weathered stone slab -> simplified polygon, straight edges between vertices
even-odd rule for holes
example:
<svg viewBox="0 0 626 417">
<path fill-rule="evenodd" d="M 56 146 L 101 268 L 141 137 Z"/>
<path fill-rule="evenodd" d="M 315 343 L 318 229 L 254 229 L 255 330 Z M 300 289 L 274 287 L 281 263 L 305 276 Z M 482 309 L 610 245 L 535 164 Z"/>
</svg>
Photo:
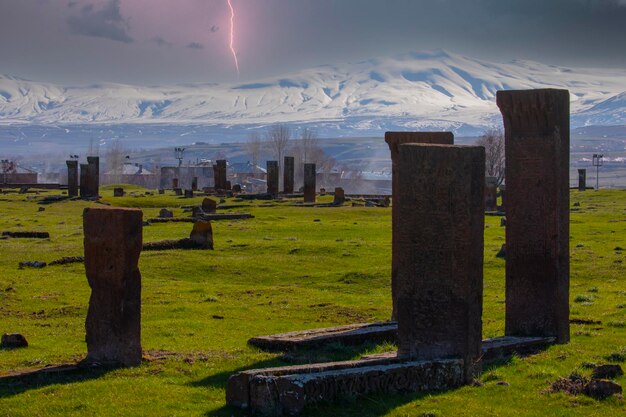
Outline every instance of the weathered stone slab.
<svg viewBox="0 0 626 417">
<path fill-rule="evenodd" d="M 315 203 L 316 199 L 316 165 L 311 163 L 304 163 L 304 203 Z"/>
<path fill-rule="evenodd" d="M 279 168 L 278 161 L 266 161 L 267 175 L 266 181 L 267 187 L 267 194 L 274 196 L 278 195 L 279 185 Z"/>
<path fill-rule="evenodd" d="M 79 179 L 78 174 L 78 160 L 67 160 L 66 163 L 68 170 L 68 197 L 74 197 L 78 196 L 78 183 Z"/>
<path fill-rule="evenodd" d="M 172 181 L 172 189 L 174 190 L 179 188 L 179 182 L 178 178 L 173 178 Z"/>
<path fill-rule="evenodd" d="M 397 219 L 402 227 L 397 229 L 397 288 L 398 354 L 403 357 L 424 360 L 446 357 L 460 357 L 466 364 L 466 378 L 469 382 L 480 369 L 479 361 L 482 331 L 483 247 L 484 221 L 484 186 L 485 152 L 483 147 L 473 147 L 446 145 L 405 144 L 400 146 L 397 165 L 399 182 Z"/>
<path fill-rule="evenodd" d="M 202 210 L 207 214 L 211 213 L 215 213 L 217 208 L 217 201 L 214 200 L 210 198 L 204 198 L 202 204 Z"/>
<path fill-rule="evenodd" d="M 336 187 L 334 193 L 334 197 L 333 204 L 337 205 L 341 205 L 345 203 L 346 200 L 345 195 L 344 189 L 340 187 Z"/>
<path fill-rule="evenodd" d="M 377 361 L 355 361 L 338 363 L 332 369 L 311 371 L 302 373 L 272 374 L 256 374 L 249 379 L 248 386 L 249 399 L 247 404 L 253 413 L 276 416 L 301 414 L 307 406 L 324 401 L 333 401 L 343 398 L 351 398 L 364 395 L 386 393 L 395 394 L 422 391 L 436 391 L 460 387 L 463 383 L 463 360 L 409 361 L 401 361 L 393 359 L 377 363 Z M 233 401 L 228 401 L 232 405 L 239 405 Z M 232 387 L 229 382 L 228 391 Z"/>
<path fill-rule="evenodd" d="M 505 131 L 507 200 L 506 255 L 506 336 L 545 336 L 556 337 L 558 343 L 569 342 L 569 100 L 568 90 L 545 89 L 521 91 L 498 91 L 497 102 L 503 116 Z"/>
<path fill-rule="evenodd" d="M 114 197 L 123 197 L 125 193 L 123 188 L 119 187 L 115 187 L 117 188 L 114 188 Z"/>
<path fill-rule="evenodd" d="M 485 212 L 493 212 L 497 211 L 497 177 L 485 177 Z"/>
<path fill-rule="evenodd" d="M 213 249 L 213 233 L 211 223 L 207 221 L 200 220 L 200 221 L 195 222 L 192 231 L 190 235 L 190 239 L 200 246 L 209 249 Z"/>
<path fill-rule="evenodd" d="M 294 184 L 295 162 L 295 158 L 290 156 L 284 156 L 283 179 L 283 186 L 284 194 L 293 194 L 294 190 Z"/>
<path fill-rule="evenodd" d="M 586 169 L 578 169 L 578 190 L 581 191 L 585 191 L 586 189 Z"/>
<path fill-rule="evenodd" d="M 197 191 L 198 189 L 198 177 L 193 177 L 192 179 L 192 183 L 191 187 L 192 191 Z"/>
<path fill-rule="evenodd" d="M 83 215 L 84 239 L 84 257 L 87 279 L 92 290 L 86 322 L 86 339 L 88 351 L 85 363 L 116 364 L 126 366 L 140 365 L 141 361 L 141 329 L 140 322 L 141 300 L 141 276 L 138 267 L 138 262 L 142 247 L 142 211 L 137 209 L 107 208 L 85 208 Z"/>
<path fill-rule="evenodd" d="M 333 327 L 290 332 L 285 333 L 251 338 L 248 342 L 251 345 L 267 351 L 284 351 L 301 348 L 308 348 L 335 343 L 340 343 L 344 345 L 356 345 L 368 342 L 373 343 L 396 342 L 397 334 L 397 323 L 393 322 L 387 322 L 385 323 L 368 323 L 353 324 Z"/>
<path fill-rule="evenodd" d="M 407 143 L 423 143 L 452 145 L 454 141 L 454 135 L 450 132 L 385 132 L 385 140 L 390 149 L 392 164 L 392 195 L 393 199 L 392 212 L 392 269 L 391 273 L 392 301 L 392 320 L 396 319 L 397 306 L 396 295 L 396 288 L 397 262 L 396 258 L 397 246 L 396 240 L 398 235 L 396 229 L 402 227 L 397 220 L 398 194 L 399 187 L 398 182 L 397 163 L 399 151 L 399 145 Z M 387 196 L 362 196 L 364 198 L 378 197 L 382 199 Z"/>
</svg>

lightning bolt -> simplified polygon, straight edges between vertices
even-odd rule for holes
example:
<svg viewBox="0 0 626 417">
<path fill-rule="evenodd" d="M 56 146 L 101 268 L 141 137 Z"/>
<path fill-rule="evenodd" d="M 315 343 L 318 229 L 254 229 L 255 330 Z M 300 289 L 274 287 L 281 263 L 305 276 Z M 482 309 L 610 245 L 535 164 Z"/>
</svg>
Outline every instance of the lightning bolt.
<svg viewBox="0 0 626 417">
<path fill-rule="evenodd" d="M 238 76 L 240 75 L 240 73 L 238 61 L 236 51 L 234 47 L 234 31 L 235 33 L 234 27 L 235 11 L 232 5 L 231 0 L 227 0 L 227 2 L 231 12 L 230 23 L 230 49 L 234 59 L 234 61 Z"/>
</svg>

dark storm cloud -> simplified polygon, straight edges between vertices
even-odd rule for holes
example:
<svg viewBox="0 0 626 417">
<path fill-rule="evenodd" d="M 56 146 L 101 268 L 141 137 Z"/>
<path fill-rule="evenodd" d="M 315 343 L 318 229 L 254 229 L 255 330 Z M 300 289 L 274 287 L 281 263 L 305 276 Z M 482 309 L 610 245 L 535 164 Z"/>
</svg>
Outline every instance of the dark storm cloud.
<svg viewBox="0 0 626 417">
<path fill-rule="evenodd" d="M 501 62 L 524 59 L 565 66 L 626 67 L 626 0 L 236 0 L 232 2 L 236 12 L 234 45 L 241 69 L 241 80 L 273 75 L 324 64 L 337 64 L 423 50 L 442 49 L 468 56 Z M 0 0 L 0 73 L 11 73 L 35 79 L 55 81 L 117 81 L 135 83 L 151 83 L 234 80 L 232 54 L 229 48 L 230 11 L 225 0 Z M 204 52 L 190 55 L 190 49 Z"/>
<path fill-rule="evenodd" d="M 133 38 L 128 34 L 129 28 L 128 22 L 122 16 L 120 10 L 120 0 L 109 0 L 107 4 L 101 9 L 96 9 L 93 4 L 88 4 L 82 7 L 79 15 L 73 15 L 67 18 L 68 27 L 73 34 L 102 38 L 120 42 L 129 43 L 133 42 Z M 67 7 L 72 7 L 75 5 L 70 2 Z"/>
</svg>

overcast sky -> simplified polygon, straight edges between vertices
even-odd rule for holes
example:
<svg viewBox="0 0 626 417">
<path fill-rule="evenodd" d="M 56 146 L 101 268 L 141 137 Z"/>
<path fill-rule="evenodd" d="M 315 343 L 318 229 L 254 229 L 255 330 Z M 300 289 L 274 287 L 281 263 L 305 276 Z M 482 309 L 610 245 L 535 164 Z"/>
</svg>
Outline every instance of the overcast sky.
<svg viewBox="0 0 626 417">
<path fill-rule="evenodd" d="M 557 65 L 626 68 L 626 0 L 231 0 L 235 13 L 234 43 L 241 71 L 239 80 L 250 80 L 324 64 L 335 64 L 420 50 L 441 48 L 468 56 L 504 62 L 514 59 L 528 59 Z M 227 0 L 0 0 L 0 73 L 38 80 L 75 84 L 94 83 L 106 81 L 145 84 L 236 81 L 238 77 L 229 45 L 230 11 Z"/>
</svg>

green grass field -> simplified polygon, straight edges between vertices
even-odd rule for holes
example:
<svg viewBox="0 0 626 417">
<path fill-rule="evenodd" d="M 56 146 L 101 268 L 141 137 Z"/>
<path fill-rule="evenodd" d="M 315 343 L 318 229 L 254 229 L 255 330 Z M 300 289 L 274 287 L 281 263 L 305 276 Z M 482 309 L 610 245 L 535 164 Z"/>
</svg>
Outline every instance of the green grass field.
<svg viewBox="0 0 626 417">
<path fill-rule="evenodd" d="M 323 350 L 297 352 L 286 355 L 264 353 L 245 344 L 256 335 L 390 318 L 391 209 L 385 208 L 346 207 L 338 208 L 298 208 L 285 203 L 229 202 L 250 205 L 236 210 L 253 213 L 256 219 L 213 222 L 215 251 L 146 252 L 141 255 L 140 268 L 143 280 L 142 341 L 145 354 L 153 359 L 136 368 L 15 380 L 0 380 L 0 416 L 237 416 L 246 414 L 225 405 L 225 387 L 228 376 L 240 369 L 355 358 L 367 353 L 391 350 L 394 346 L 330 347 Z M 441 393 L 367 396 L 309 408 L 306 416 L 598 416 L 626 414 L 625 402 L 618 398 L 598 401 L 582 396 L 546 393 L 550 381 L 573 372 L 590 373 L 584 364 L 618 362 L 626 360 L 626 191 L 573 192 L 571 224 L 571 318 L 598 321 L 602 324 L 571 324 L 571 344 L 554 346 L 537 355 L 519 358 L 484 369 L 482 384 Z M 82 255 L 82 209 L 96 203 L 65 201 L 43 206 L 36 203 L 51 191 L 38 195 L 0 194 L 0 231 L 49 231 L 51 239 L 0 239 L 0 333 L 22 332 L 31 344 L 27 349 L 0 350 L 0 374 L 81 360 L 86 353 L 84 324 L 90 292 L 82 264 L 19 269 L 19 261 L 52 261 L 61 257 Z M 504 261 L 494 256 L 505 239 L 499 217 L 485 217 L 484 338 L 504 334 Z M 160 208 L 169 207 L 182 217 L 181 205 L 200 204 L 201 198 L 183 200 L 173 195 L 112 198 L 112 186 L 101 189 L 102 198 L 113 205 L 143 208 L 145 218 L 156 217 Z M 153 224 L 144 228 L 144 242 L 188 237 L 190 223 Z M 626 384 L 626 376 L 616 381 Z M 126 191 L 140 190 L 126 186 Z"/>
</svg>

